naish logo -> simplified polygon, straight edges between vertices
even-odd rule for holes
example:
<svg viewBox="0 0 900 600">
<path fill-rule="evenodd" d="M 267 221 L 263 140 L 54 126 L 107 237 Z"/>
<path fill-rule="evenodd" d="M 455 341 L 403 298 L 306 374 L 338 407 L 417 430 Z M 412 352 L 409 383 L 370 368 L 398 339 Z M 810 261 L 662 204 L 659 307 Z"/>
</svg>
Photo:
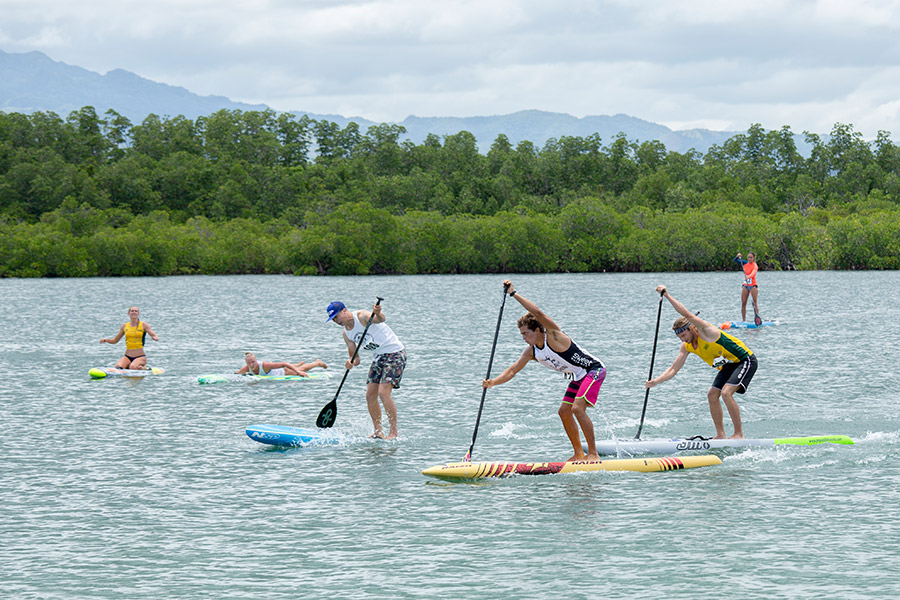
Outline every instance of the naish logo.
<svg viewBox="0 0 900 600">
<path fill-rule="evenodd" d="M 707 441 L 695 440 L 684 440 L 679 442 L 676 446 L 676 450 L 680 451 L 685 450 L 706 450 L 710 449 L 710 445 Z"/>
</svg>

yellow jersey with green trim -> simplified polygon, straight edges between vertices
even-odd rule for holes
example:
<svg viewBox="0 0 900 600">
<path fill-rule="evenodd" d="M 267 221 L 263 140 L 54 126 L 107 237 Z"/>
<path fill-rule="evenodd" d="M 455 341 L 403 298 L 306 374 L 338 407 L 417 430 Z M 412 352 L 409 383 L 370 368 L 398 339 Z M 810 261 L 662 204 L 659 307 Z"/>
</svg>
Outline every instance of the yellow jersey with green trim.
<svg viewBox="0 0 900 600">
<path fill-rule="evenodd" d="M 124 332 L 126 344 L 126 349 L 138 349 L 142 348 L 146 337 L 146 332 L 143 327 L 143 322 L 139 321 L 138 327 L 131 326 L 130 322 L 124 323 Z"/>
<path fill-rule="evenodd" d="M 686 351 L 697 355 L 711 366 L 719 370 L 727 363 L 738 363 L 754 353 L 741 341 L 728 333 L 720 331 L 720 335 L 716 342 L 708 342 L 698 337 L 696 350 L 688 341 L 683 344 Z"/>
</svg>

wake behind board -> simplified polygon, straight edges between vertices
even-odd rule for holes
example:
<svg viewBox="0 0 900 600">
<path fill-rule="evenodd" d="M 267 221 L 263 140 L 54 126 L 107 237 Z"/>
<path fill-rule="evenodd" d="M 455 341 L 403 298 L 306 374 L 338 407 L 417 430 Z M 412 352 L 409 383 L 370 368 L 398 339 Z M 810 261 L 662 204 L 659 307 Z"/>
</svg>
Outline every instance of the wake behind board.
<svg viewBox="0 0 900 600">
<path fill-rule="evenodd" d="M 731 321 L 720 324 L 719 328 L 723 330 L 734 329 L 754 329 L 766 326 L 774 326 L 780 323 L 776 320 L 771 320 L 767 321 L 762 321 L 760 325 L 756 325 L 756 322 L 738 321 Z"/>
<path fill-rule="evenodd" d="M 267 445 L 287 447 L 330 444 L 338 444 L 342 437 L 331 430 L 298 428 L 278 425 L 261 424 L 248 426 L 245 431 L 246 435 L 255 441 Z"/>
<path fill-rule="evenodd" d="M 808 446 L 826 444 L 854 445 L 854 441 L 846 435 L 831 435 L 829 436 L 817 436 L 782 438 L 766 439 L 716 439 L 686 438 L 682 439 L 614 440 L 597 441 L 596 445 L 598 454 L 608 455 L 631 454 L 662 453 L 666 454 L 689 451 L 707 451 L 721 449 L 755 447 L 794 446 Z"/>
<path fill-rule="evenodd" d="M 622 459 L 592 460 L 546 463 L 486 462 L 467 463 L 463 462 L 434 466 L 421 471 L 425 475 L 445 479 L 476 479 L 494 477 L 505 477 L 513 475 L 536 475 L 590 471 L 620 471 L 653 472 L 670 471 L 721 464 L 721 459 L 713 455 L 652 458 L 640 459 Z"/>
<path fill-rule="evenodd" d="M 199 376 L 197 381 L 201 384 L 210 384 L 236 382 L 275 381 L 311 381 L 331 378 L 332 374 L 328 372 L 314 372 L 307 377 L 292 375 L 285 375 L 281 376 L 246 374 L 214 374 Z"/>
<path fill-rule="evenodd" d="M 149 375 L 157 375 L 163 373 L 164 369 L 155 367 L 146 369 L 126 369 L 102 367 L 100 368 L 93 368 L 89 370 L 89 374 L 92 379 L 100 379 L 119 376 L 124 377 L 145 377 Z"/>
</svg>

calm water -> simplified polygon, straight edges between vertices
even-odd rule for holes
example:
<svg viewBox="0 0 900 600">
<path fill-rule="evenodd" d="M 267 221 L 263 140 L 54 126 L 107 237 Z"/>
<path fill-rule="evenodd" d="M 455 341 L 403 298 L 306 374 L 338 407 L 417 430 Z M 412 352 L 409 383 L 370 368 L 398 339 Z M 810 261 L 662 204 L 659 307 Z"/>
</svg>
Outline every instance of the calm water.
<svg viewBox="0 0 900 600">
<path fill-rule="evenodd" d="M 501 276 L 439 276 L 324 278 L 269 276 L 0 281 L 0 405 L 5 433 L 0 442 L 0 596 L 12 598 L 888 598 L 900 596 L 900 395 L 898 391 L 899 273 L 761 273 L 762 316 L 780 319 L 781 326 L 737 334 L 759 355 L 760 367 L 749 393 L 739 399 L 748 437 L 847 433 L 859 442 L 853 447 L 755 449 L 723 453 L 723 466 L 672 473 L 593 473 L 454 484 L 424 478 L 420 469 L 463 458 L 471 439 L 500 303 Z M 667 283 L 675 296 L 713 322 L 739 319 L 739 274 L 617 274 L 513 276 L 520 293 L 539 303 L 575 340 L 604 359 L 610 371 L 593 415 L 599 438 L 633 437 L 638 425 L 653 341 L 659 283 Z M 325 305 L 340 298 L 352 308 L 366 308 L 383 295 L 387 319 L 407 346 L 410 363 L 397 399 L 401 440 L 370 442 L 362 370 L 351 372 L 340 396 L 337 428 L 349 441 L 337 447 L 271 450 L 247 438 L 242 429 L 253 422 L 312 427 L 318 410 L 335 395 L 346 353 L 337 326 L 325 323 Z M 564 460 L 572 452 L 555 413 L 566 382 L 534 363 L 509 383 L 489 391 L 473 458 L 477 460 Z M 693 356 L 677 378 L 651 391 L 643 438 L 713 433 L 704 395 L 714 372 Z M 166 368 L 166 374 L 142 380 L 89 381 L 88 368 L 114 364 L 125 347 L 98 344 L 99 337 L 113 336 L 133 303 L 161 338 L 147 344 L 150 364 Z M 337 377 L 317 383 L 199 386 L 197 375 L 236 370 L 248 348 L 271 360 L 326 360 Z M 522 309 L 508 300 L 493 373 L 513 362 L 523 347 L 514 324 Z M 655 373 L 672 364 L 678 343 L 667 330 L 676 313 L 665 303 Z"/>
</svg>

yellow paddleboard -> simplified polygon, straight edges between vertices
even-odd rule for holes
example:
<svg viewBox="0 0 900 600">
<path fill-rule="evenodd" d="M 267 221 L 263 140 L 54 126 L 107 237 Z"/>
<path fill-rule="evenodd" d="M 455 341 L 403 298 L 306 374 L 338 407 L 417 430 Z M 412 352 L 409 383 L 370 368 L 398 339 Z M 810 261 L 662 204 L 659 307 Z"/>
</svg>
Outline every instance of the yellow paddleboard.
<svg viewBox="0 0 900 600">
<path fill-rule="evenodd" d="M 694 456 L 572 461 L 566 462 L 521 463 L 509 462 L 498 462 L 452 463 L 431 467 L 422 471 L 423 475 L 451 479 L 474 479 L 492 477 L 503 477 L 516 474 L 525 475 L 536 475 L 560 473 L 570 473 L 584 471 L 623 471 L 652 472 L 669 471 L 722 464 L 718 456 L 711 455 Z"/>
</svg>

